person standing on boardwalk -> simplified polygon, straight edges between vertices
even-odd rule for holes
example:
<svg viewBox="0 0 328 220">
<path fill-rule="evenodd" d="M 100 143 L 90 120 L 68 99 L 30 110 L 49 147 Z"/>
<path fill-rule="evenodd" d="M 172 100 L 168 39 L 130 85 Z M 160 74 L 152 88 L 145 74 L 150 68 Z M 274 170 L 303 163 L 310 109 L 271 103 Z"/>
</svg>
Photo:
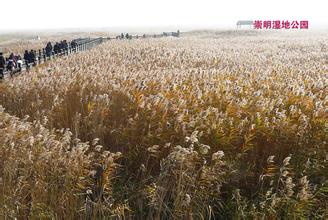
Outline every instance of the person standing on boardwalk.
<svg viewBox="0 0 328 220">
<path fill-rule="evenodd" d="M 61 56 L 62 54 L 65 50 L 65 44 L 63 40 L 59 43 L 60 53 Z"/>
<path fill-rule="evenodd" d="M 15 62 L 14 55 L 15 54 L 11 53 L 8 59 L 7 66 L 7 68 L 6 66 L 8 73 L 9 71 L 11 76 L 12 75 L 14 71 L 15 67 Z"/>
<path fill-rule="evenodd" d="M 0 79 L 3 79 L 4 75 L 4 70 L 6 61 L 5 63 L 5 57 L 4 59 L 3 54 L 4 53 L 0 52 Z"/>
<path fill-rule="evenodd" d="M 57 41 L 56 44 L 54 46 L 54 51 L 56 55 L 60 52 L 60 45 Z"/>
<path fill-rule="evenodd" d="M 26 51 L 25 49 L 24 58 L 27 69 L 29 66 L 29 64 L 31 60 L 30 57 L 30 55 L 27 49 Z"/>
<path fill-rule="evenodd" d="M 72 40 L 70 44 L 73 51 L 76 52 L 77 44 L 76 40 Z"/>
<path fill-rule="evenodd" d="M 30 58 L 30 63 L 33 63 L 33 66 L 36 66 L 36 60 L 37 62 L 36 57 L 36 52 L 33 50 L 31 50 L 29 54 Z"/>
<path fill-rule="evenodd" d="M 63 46 L 63 52 L 66 54 L 68 51 L 68 44 L 66 40 L 63 40 L 63 44 L 62 42 Z"/>
<path fill-rule="evenodd" d="M 50 57 L 53 49 L 51 42 L 48 42 L 45 49 L 46 51 L 46 56 L 49 57 Z"/>
<path fill-rule="evenodd" d="M 22 71 L 22 67 L 23 63 L 22 59 L 20 55 L 18 55 L 16 59 L 17 66 L 18 70 L 18 72 L 21 72 Z"/>
</svg>

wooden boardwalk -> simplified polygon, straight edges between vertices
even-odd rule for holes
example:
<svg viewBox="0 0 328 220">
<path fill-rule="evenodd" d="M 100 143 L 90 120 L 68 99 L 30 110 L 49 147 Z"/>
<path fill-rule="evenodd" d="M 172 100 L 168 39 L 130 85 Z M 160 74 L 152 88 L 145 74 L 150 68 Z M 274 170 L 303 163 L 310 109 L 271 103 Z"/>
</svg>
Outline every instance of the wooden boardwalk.
<svg viewBox="0 0 328 220">
<path fill-rule="evenodd" d="M 88 50 L 105 42 L 111 40 L 129 40 L 134 39 L 155 38 L 159 38 L 172 36 L 175 37 L 179 37 L 181 32 L 177 31 L 178 32 L 164 32 L 161 34 L 155 34 L 149 35 L 151 34 L 135 35 L 119 35 L 115 37 L 106 37 L 90 38 L 86 38 L 74 39 L 77 45 L 73 47 L 69 43 L 67 48 L 63 49 L 58 53 L 56 53 L 53 51 L 49 54 L 46 53 L 45 48 L 36 51 L 36 57 L 35 61 L 31 63 L 27 60 L 23 60 L 23 64 L 22 64 L 20 69 L 17 68 L 12 71 L 4 71 L 4 78 L 8 76 L 12 76 L 16 74 L 16 73 L 20 73 L 24 71 L 27 71 L 34 67 L 53 59 L 57 57 L 67 56 L 73 53 L 77 53 L 79 52 Z"/>
</svg>

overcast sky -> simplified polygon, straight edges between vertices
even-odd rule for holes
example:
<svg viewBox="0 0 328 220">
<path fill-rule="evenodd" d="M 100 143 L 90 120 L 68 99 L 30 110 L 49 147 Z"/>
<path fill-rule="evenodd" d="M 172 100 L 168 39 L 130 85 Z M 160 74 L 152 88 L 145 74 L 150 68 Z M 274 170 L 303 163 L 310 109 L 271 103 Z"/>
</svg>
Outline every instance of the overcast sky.
<svg viewBox="0 0 328 220">
<path fill-rule="evenodd" d="M 328 0 L 314 0 L 310 1 L 304 0 L 293 1 L 281 0 L 264 1 L 260 0 L 191 0 L 93 0 L 13 0 L 0 0 L 1 16 L 0 30 L 52 29 L 69 28 L 129 27 L 157 27 L 161 26 L 184 27 L 189 27 L 234 28 L 237 20 L 255 19 L 264 20 L 270 19 L 279 20 L 309 20 L 309 27 L 328 27 Z"/>
</svg>

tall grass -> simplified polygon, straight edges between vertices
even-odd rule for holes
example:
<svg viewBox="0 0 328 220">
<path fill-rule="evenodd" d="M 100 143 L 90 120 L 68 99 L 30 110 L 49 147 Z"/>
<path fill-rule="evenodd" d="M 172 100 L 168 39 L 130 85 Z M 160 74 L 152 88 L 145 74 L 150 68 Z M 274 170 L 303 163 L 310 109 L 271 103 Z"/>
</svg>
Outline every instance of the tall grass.
<svg viewBox="0 0 328 220">
<path fill-rule="evenodd" d="M 250 36 L 245 38 L 203 39 L 194 38 L 138 40 L 109 42 L 97 48 L 49 63 L 45 66 L 0 84 L 0 102 L 7 113 L 1 112 L 1 170 L 2 209 L 5 217 L 15 217 L 19 216 L 39 218 L 45 215 L 60 219 L 121 217 L 143 219 L 193 219 L 304 218 L 326 218 L 328 214 L 327 157 L 327 49 L 321 44 L 328 41 L 323 34 L 319 36 L 299 38 Z"/>
</svg>

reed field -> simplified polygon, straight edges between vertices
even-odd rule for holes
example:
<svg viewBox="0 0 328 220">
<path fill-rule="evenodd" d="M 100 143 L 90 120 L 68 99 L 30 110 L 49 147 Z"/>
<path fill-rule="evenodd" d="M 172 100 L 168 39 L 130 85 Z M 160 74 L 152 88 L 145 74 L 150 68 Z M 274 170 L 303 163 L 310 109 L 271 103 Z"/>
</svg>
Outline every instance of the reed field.
<svg viewBox="0 0 328 220">
<path fill-rule="evenodd" d="M 12 78 L 6 78 L 0 85 L 0 177 L 0 219 L 328 219 L 328 38 L 326 33 L 296 35 L 271 33 L 263 34 L 244 34 L 240 32 L 186 34 L 179 38 L 138 39 L 132 40 L 111 40 L 87 51 L 55 59 Z"/>
</svg>

